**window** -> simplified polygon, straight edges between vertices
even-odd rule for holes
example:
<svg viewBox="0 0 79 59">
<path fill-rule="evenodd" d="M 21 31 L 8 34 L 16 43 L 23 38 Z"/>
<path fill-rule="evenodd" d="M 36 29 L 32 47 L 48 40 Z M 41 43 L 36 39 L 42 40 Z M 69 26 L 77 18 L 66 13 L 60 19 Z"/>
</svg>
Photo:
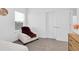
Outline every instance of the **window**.
<svg viewBox="0 0 79 59">
<path fill-rule="evenodd" d="M 15 30 L 21 30 L 19 29 L 23 26 L 24 18 L 25 20 L 25 15 L 23 13 L 16 11 L 15 12 Z"/>
</svg>

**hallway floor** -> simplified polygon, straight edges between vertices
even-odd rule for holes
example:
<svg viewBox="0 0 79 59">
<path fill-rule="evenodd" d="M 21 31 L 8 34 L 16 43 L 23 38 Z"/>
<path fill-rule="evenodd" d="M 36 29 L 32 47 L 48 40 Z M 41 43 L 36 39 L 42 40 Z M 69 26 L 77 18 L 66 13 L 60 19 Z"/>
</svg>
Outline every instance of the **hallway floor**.
<svg viewBox="0 0 79 59">
<path fill-rule="evenodd" d="M 68 43 L 67 42 L 59 41 L 58 41 L 54 39 L 43 38 L 39 38 L 38 40 L 31 42 L 25 45 L 26 46 L 28 47 L 29 51 L 68 51 Z M 22 44 L 20 41 L 16 41 L 15 43 Z"/>
</svg>

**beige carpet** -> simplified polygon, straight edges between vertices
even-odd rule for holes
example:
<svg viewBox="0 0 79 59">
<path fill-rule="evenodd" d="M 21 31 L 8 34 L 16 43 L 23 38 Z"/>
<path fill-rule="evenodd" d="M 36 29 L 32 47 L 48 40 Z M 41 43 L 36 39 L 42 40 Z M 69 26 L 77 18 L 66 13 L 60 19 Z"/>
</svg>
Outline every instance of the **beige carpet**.
<svg viewBox="0 0 79 59">
<path fill-rule="evenodd" d="M 38 38 L 40 39 L 29 43 L 24 46 L 27 46 L 29 50 L 30 51 L 68 51 L 68 43 L 67 42 L 59 41 L 58 41 L 54 39 L 50 39 Z M 14 42 L 16 43 L 19 44 L 23 44 L 19 41 Z"/>
</svg>

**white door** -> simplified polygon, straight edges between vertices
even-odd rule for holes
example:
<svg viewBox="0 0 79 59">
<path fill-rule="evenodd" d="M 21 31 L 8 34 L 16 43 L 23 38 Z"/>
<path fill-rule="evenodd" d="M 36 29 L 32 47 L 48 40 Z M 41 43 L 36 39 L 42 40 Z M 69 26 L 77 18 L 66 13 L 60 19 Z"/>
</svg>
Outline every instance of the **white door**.
<svg viewBox="0 0 79 59">
<path fill-rule="evenodd" d="M 68 39 L 69 25 L 69 21 L 71 20 L 69 15 L 69 11 L 64 9 L 60 9 L 58 10 L 58 9 L 53 12 L 49 12 L 48 15 L 48 21 L 49 19 L 48 24 L 48 36 L 52 37 L 50 38 L 55 38 L 56 40 L 67 41 Z"/>
<path fill-rule="evenodd" d="M 70 17 L 71 19 L 69 10 L 65 9 L 61 9 L 57 12 L 56 13 L 56 17 L 57 21 L 56 24 L 58 28 L 56 30 L 56 39 L 59 40 L 64 41 L 68 41 L 68 35 L 70 28 L 69 30 L 70 26 L 70 19 L 71 21 Z"/>
<path fill-rule="evenodd" d="M 55 12 L 47 12 L 46 15 L 47 13 L 46 23 L 46 27 L 47 31 L 45 32 L 47 32 L 47 36 L 48 38 L 52 38 L 56 39 L 56 21 Z"/>
</svg>

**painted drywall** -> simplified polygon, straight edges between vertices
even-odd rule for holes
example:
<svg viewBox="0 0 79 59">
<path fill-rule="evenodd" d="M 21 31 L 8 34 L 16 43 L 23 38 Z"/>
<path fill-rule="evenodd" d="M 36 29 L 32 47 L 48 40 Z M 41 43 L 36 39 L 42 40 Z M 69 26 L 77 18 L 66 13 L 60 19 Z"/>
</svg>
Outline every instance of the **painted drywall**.
<svg viewBox="0 0 79 59">
<path fill-rule="evenodd" d="M 16 11 L 24 13 L 26 12 L 26 8 L 15 8 Z"/>
<path fill-rule="evenodd" d="M 61 41 L 68 41 L 68 35 L 67 34 L 69 33 L 70 30 L 69 27 L 70 27 L 70 19 L 71 19 L 71 16 L 70 16 L 70 9 L 62 9 L 62 8 L 51 8 L 49 9 L 49 8 L 44 9 L 44 8 L 40 9 L 40 8 L 31 8 L 31 9 L 28 9 L 28 19 L 27 20 L 28 20 L 28 26 L 32 27 L 32 28 L 35 28 L 33 30 L 35 30 L 36 33 L 38 34 L 39 37 L 44 37 L 45 39 L 46 37 L 49 38 L 50 37 L 51 38 L 53 36 L 53 30 L 52 30 L 53 28 L 57 28 L 57 30 L 54 31 L 55 32 L 56 31 L 55 35 L 56 34 L 56 37 L 55 38 L 57 38 L 57 40 L 61 40 Z M 50 20 L 50 22 L 53 22 L 53 19 L 56 19 L 57 22 L 55 24 L 53 24 L 52 23 L 49 25 L 49 17 L 47 16 L 47 13 L 50 16 L 54 17 L 53 19 Z M 52 35 L 47 33 L 47 31 L 50 31 L 50 33 L 52 33 Z M 54 12 L 57 12 L 53 15 Z M 55 25 L 55 26 L 52 26 L 52 25 Z M 61 29 L 58 29 L 58 28 L 61 28 Z M 51 12 L 52 14 L 50 14 Z M 60 33 L 62 34 L 60 35 Z M 64 17 L 67 16 L 67 17 Z M 65 32 L 63 33 L 63 32 Z M 65 35 L 63 36 L 63 35 Z M 50 36 L 48 37 L 48 36 Z M 65 11 L 65 12 L 64 12 Z M 68 13 L 68 14 L 67 13 Z M 47 19 L 48 18 L 48 19 Z M 47 24 L 48 24 L 48 25 Z M 50 28 L 49 27 L 50 27 Z M 51 29 L 52 28 L 52 29 Z M 47 34 L 48 34 L 48 35 Z M 63 38 L 62 38 L 63 37 Z"/>
<path fill-rule="evenodd" d="M 16 40 L 17 34 L 16 36 L 15 32 L 14 19 L 14 9 L 10 8 L 7 8 L 8 12 L 8 15 L 6 16 L 0 16 L 0 40 L 3 40 L 12 41 L 12 42 Z"/>
<path fill-rule="evenodd" d="M 45 34 L 45 14 L 43 13 L 29 13 L 28 16 L 28 26 L 30 26 L 32 30 L 36 33 L 38 33 L 38 36 L 42 36 L 41 37 L 45 36 L 46 32 Z M 43 20 L 42 21 L 42 19 L 43 19 Z M 38 29 L 37 30 L 37 28 L 38 28 Z"/>
<path fill-rule="evenodd" d="M 6 16 L 0 16 L 0 40 L 5 40 L 13 42 L 14 41 L 18 39 L 18 34 L 16 30 L 15 32 L 15 23 L 14 21 L 15 17 L 15 13 L 14 15 L 15 11 L 18 11 L 24 13 L 26 17 L 26 10 L 28 9 L 20 8 L 7 8 L 8 12 L 8 15 Z M 23 22 L 25 22 L 24 25 L 26 24 L 26 21 Z"/>
<path fill-rule="evenodd" d="M 77 8 L 77 12 L 78 22 L 79 24 L 79 8 Z"/>
<path fill-rule="evenodd" d="M 28 22 L 28 26 L 30 26 L 33 32 L 37 33 L 39 37 L 43 37 L 46 38 L 47 37 L 46 34 L 47 34 L 46 31 L 47 30 L 46 27 L 46 16 L 45 12 L 49 12 L 53 10 L 50 8 L 29 8 L 28 11 L 28 16 L 27 14 L 28 18 L 27 16 L 28 20 L 27 18 Z"/>
<path fill-rule="evenodd" d="M 35 31 L 36 33 L 38 33 L 39 37 L 47 37 L 47 35 L 46 35 L 47 32 L 46 31 L 48 30 L 46 28 L 47 25 L 46 25 L 47 24 L 46 22 L 48 21 L 46 20 L 46 12 L 52 12 L 57 9 L 56 9 L 53 10 L 53 9 L 43 9 L 41 10 L 42 9 L 34 10 L 34 9 L 29 9 L 28 11 L 27 9 L 16 9 L 17 11 L 20 11 L 24 13 L 27 14 L 26 16 L 25 25 L 27 24 L 27 21 L 28 21 L 28 26 L 31 26 L 33 28 L 33 31 Z M 0 40 L 7 40 L 7 41 L 12 41 L 12 42 L 15 41 L 17 39 L 17 35 L 15 31 L 15 25 L 14 25 L 14 11 L 16 10 L 11 8 L 8 8 L 8 12 L 10 13 L 7 16 L 0 16 Z M 66 41 L 66 39 L 63 40 Z M 39 12 L 39 10 L 41 11 Z M 62 35 L 64 35 L 62 34 Z M 25 10 L 26 10 L 26 11 Z M 60 12 L 60 11 L 59 12 Z M 27 13 L 28 13 L 28 14 Z M 62 13 L 61 13 L 62 14 Z"/>
</svg>

